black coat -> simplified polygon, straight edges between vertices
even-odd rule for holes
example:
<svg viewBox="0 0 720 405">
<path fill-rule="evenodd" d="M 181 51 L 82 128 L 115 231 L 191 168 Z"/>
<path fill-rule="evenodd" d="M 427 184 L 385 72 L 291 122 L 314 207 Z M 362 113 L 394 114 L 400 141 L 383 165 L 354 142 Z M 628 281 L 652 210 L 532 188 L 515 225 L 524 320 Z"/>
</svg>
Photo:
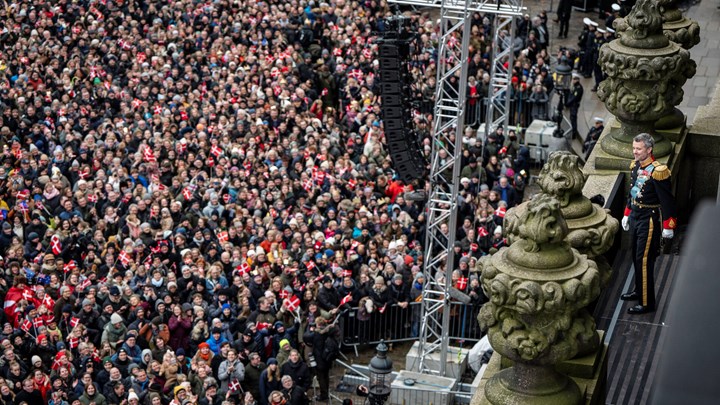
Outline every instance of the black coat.
<svg viewBox="0 0 720 405">
<path fill-rule="evenodd" d="M 305 392 L 310 386 L 312 381 L 309 368 L 304 361 L 300 360 L 296 363 L 292 363 L 292 361 L 288 361 L 282 365 L 281 370 L 281 375 L 287 375 L 291 376 L 296 386 L 301 387 Z"/>
</svg>

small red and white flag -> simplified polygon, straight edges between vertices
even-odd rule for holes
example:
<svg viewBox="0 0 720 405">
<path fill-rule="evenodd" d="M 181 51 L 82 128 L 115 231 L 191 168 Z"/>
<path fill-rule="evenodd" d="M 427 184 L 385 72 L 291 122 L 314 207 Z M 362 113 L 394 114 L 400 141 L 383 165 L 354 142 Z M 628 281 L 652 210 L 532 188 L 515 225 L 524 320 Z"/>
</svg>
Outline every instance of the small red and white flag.
<svg viewBox="0 0 720 405">
<path fill-rule="evenodd" d="M 306 192 L 308 192 L 313 188 L 313 184 L 312 180 L 308 179 L 303 182 L 303 190 L 304 188 Z"/>
<path fill-rule="evenodd" d="M 67 263 L 63 265 L 63 271 L 66 273 L 74 271 L 76 268 L 77 270 L 77 263 L 73 260 L 72 260 Z"/>
<path fill-rule="evenodd" d="M 72 349 L 78 347 L 79 343 L 79 338 L 75 337 L 70 337 L 68 340 L 68 346 Z"/>
<path fill-rule="evenodd" d="M 98 200 L 98 199 L 97 195 L 93 194 L 89 194 L 87 197 L 88 201 L 92 203 L 96 203 Z"/>
<path fill-rule="evenodd" d="M 487 229 L 483 226 L 482 226 L 478 228 L 478 233 L 479 237 L 485 237 L 489 236 L 489 233 Z"/>
<path fill-rule="evenodd" d="M 250 265 L 246 262 L 242 262 L 236 269 L 238 274 L 242 277 L 250 273 L 251 269 Z"/>
<path fill-rule="evenodd" d="M 87 288 L 92 284 L 91 280 L 90 280 L 86 278 L 82 282 L 78 284 L 77 289 L 81 291 L 83 291 Z"/>
<path fill-rule="evenodd" d="M 230 392 L 237 392 L 241 390 L 241 385 L 238 379 L 234 379 L 229 383 L 228 387 Z"/>
<path fill-rule="evenodd" d="M 154 115 L 161 115 L 163 111 L 162 107 L 159 105 L 155 105 L 153 109 Z"/>
<path fill-rule="evenodd" d="M 309 261 L 305 263 L 306 269 L 309 271 L 311 271 L 316 268 L 316 264 L 313 261 Z"/>
<path fill-rule="evenodd" d="M 51 238 L 50 245 L 51 245 L 52 253 L 55 255 L 60 255 L 62 251 L 62 247 L 60 239 L 58 235 L 54 234 Z"/>
<path fill-rule="evenodd" d="M 479 247 L 477 243 L 471 243 L 470 246 L 470 250 L 474 252 L 478 250 Z"/>
<path fill-rule="evenodd" d="M 119 254 L 118 258 L 123 265 L 123 266 L 127 266 L 131 261 L 132 260 L 131 258 L 126 251 L 122 250 Z"/>
<path fill-rule="evenodd" d="M 80 319 L 77 317 L 72 317 L 69 322 L 69 325 L 74 328 L 75 327 L 79 324 Z"/>
<path fill-rule="evenodd" d="M 227 243 L 229 240 L 229 236 L 227 231 L 220 231 L 222 232 L 218 232 L 217 235 L 218 241 L 222 244 Z"/>
<path fill-rule="evenodd" d="M 505 217 L 506 209 L 505 207 L 498 207 L 495 211 L 494 215 L 500 218 L 504 218 Z"/>
<path fill-rule="evenodd" d="M 351 302 L 352 302 L 353 298 L 352 294 L 347 294 L 340 302 L 340 306 L 342 306 Z"/>
<path fill-rule="evenodd" d="M 289 294 L 287 290 L 283 289 L 279 292 L 279 298 L 284 300 L 285 299 L 289 297 Z"/>
<path fill-rule="evenodd" d="M 467 288 L 468 282 L 468 278 L 464 277 L 460 277 L 456 282 L 456 283 L 455 287 L 459 290 L 463 291 Z"/>
<path fill-rule="evenodd" d="M 30 332 L 29 331 L 32 327 L 32 322 L 31 322 L 26 318 L 25 318 L 20 325 L 20 329 L 21 329 L 26 332 Z"/>
<path fill-rule="evenodd" d="M 185 200 L 191 200 L 193 197 L 193 192 L 187 187 L 183 189 L 182 194 Z"/>
<path fill-rule="evenodd" d="M 45 295 L 42 301 L 42 305 L 49 309 L 53 309 L 55 304 L 55 301 L 51 298 L 49 294 L 45 294 Z"/>
<path fill-rule="evenodd" d="M 25 200 L 29 198 L 30 194 L 30 190 L 26 189 L 21 191 L 16 194 L 16 198 L 19 200 Z"/>
<path fill-rule="evenodd" d="M 216 145 L 213 145 L 210 150 L 210 153 L 217 158 L 224 154 L 223 149 Z"/>
<path fill-rule="evenodd" d="M 24 299 L 27 301 L 29 301 L 33 299 L 34 297 L 34 292 L 31 290 L 24 290 L 22 294 L 23 299 Z"/>
<path fill-rule="evenodd" d="M 299 308 L 300 304 L 300 299 L 294 295 L 290 297 L 285 299 L 283 303 L 289 311 L 293 312 L 297 310 Z"/>
<path fill-rule="evenodd" d="M 152 163 L 157 161 L 153 151 L 149 146 L 145 146 L 144 150 L 143 151 L 143 159 L 147 162 Z"/>
<path fill-rule="evenodd" d="M 132 108 L 134 109 L 138 109 L 142 104 L 142 100 L 135 98 L 131 103 Z"/>
<path fill-rule="evenodd" d="M 382 314 L 386 311 L 387 307 L 387 304 L 383 305 L 382 307 L 378 308 L 378 312 Z"/>
<path fill-rule="evenodd" d="M 352 190 L 354 190 L 357 184 L 356 180 L 351 178 L 347 182 L 347 186 Z"/>
<path fill-rule="evenodd" d="M 32 320 L 32 324 L 35 329 L 39 329 L 40 327 L 44 326 L 43 318 L 38 316 Z"/>
</svg>

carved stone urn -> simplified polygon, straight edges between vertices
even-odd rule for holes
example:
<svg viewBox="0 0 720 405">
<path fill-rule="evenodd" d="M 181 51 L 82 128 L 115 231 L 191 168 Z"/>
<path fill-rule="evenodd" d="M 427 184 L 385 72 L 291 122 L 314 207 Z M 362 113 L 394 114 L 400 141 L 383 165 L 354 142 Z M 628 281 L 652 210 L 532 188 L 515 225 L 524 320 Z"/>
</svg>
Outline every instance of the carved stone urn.
<svg viewBox="0 0 720 405">
<path fill-rule="evenodd" d="M 493 350 L 514 361 L 513 366 L 498 372 L 485 385 L 485 396 L 491 404 L 579 404 L 582 400 L 581 391 L 571 379 L 555 370 L 554 365 L 574 357 L 582 346 L 597 338 L 594 320 L 584 308 L 599 295 L 601 278 L 595 263 L 573 249 L 566 240 L 568 229 L 557 198 L 541 193 L 529 202 L 521 216 L 506 217 L 505 224 L 519 231 L 514 242 L 491 256 L 481 258 L 482 286 L 490 301 L 481 308 L 478 319 L 482 328 L 486 330 Z"/>
<path fill-rule="evenodd" d="M 602 138 L 601 143 L 602 150 L 611 155 L 628 159 L 632 158 L 632 138 L 639 133 L 649 133 L 654 136 L 656 142 L 653 151 L 656 158 L 668 155 L 671 150 L 670 142 L 654 132 L 654 124 L 658 119 L 667 115 L 681 102 L 684 93 L 682 87 L 686 80 L 695 74 L 696 64 L 690 57 L 689 52 L 667 38 L 663 33 L 662 18 L 657 0 L 639 0 L 626 18 L 615 20 L 614 26 L 619 37 L 601 47 L 598 62 L 608 78 L 600 83 L 597 94 L 609 111 L 615 115 L 621 124 L 620 130 L 614 130 Z"/>
<path fill-rule="evenodd" d="M 686 50 L 689 50 L 700 42 L 700 28 L 698 23 L 691 19 L 684 17 L 678 8 L 676 0 L 658 0 L 658 4 L 660 5 L 663 19 L 663 33 L 669 40 L 676 43 Z M 659 119 L 655 124 L 655 129 L 665 129 L 676 128 L 685 124 L 685 116 L 679 109 L 674 108 L 669 114 Z"/>
</svg>

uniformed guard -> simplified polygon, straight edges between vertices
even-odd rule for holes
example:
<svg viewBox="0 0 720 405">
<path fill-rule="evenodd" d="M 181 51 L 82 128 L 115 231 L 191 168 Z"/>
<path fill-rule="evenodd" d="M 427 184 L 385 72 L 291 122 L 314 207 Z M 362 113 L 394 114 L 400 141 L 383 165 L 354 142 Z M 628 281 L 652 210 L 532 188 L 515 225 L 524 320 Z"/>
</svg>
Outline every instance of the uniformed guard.
<svg viewBox="0 0 720 405">
<path fill-rule="evenodd" d="M 670 239 L 674 236 L 674 229 L 676 225 L 674 198 L 671 191 L 670 171 L 668 167 L 656 161 L 652 154 L 654 139 L 648 134 L 643 133 L 636 136 L 633 141 L 633 150 L 634 160 L 631 165 L 631 175 L 632 185 L 622 221 L 623 231 L 630 231 L 631 244 L 635 274 L 635 289 L 620 296 L 624 300 L 638 300 L 639 304 L 628 309 L 629 314 L 642 314 L 655 310 L 654 265 L 660 250 L 661 238 Z"/>
</svg>

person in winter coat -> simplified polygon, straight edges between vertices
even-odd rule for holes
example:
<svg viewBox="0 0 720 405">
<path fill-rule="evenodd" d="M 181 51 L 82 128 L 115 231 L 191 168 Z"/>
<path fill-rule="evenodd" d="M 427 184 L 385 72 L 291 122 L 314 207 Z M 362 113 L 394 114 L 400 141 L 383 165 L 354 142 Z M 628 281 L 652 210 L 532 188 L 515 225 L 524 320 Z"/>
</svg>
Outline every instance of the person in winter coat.
<svg viewBox="0 0 720 405">
<path fill-rule="evenodd" d="M 169 345 L 176 351 L 180 348 L 184 349 L 188 347 L 190 333 L 192 329 L 192 307 L 190 303 L 185 303 L 181 306 L 176 304 L 173 308 L 173 314 L 169 319 L 168 324 L 170 335 Z"/>
<path fill-rule="evenodd" d="M 222 334 L 222 330 L 218 328 L 213 328 L 210 338 L 206 342 L 209 346 L 211 351 L 216 355 L 219 353 L 220 347 L 222 343 L 228 341 Z"/>
<path fill-rule="evenodd" d="M 245 373 L 245 367 L 238 359 L 236 350 L 231 348 L 228 352 L 226 360 L 221 363 L 218 372 L 218 376 L 221 386 L 221 390 L 226 391 L 228 390 L 229 383 L 234 380 L 242 383 L 244 381 Z"/>
<path fill-rule="evenodd" d="M 111 314 L 110 322 L 104 327 L 101 342 L 101 343 L 108 342 L 113 349 L 118 349 L 124 342 L 127 329 L 123 323 L 122 317 L 116 313 Z"/>
<path fill-rule="evenodd" d="M 245 368 L 245 373 L 242 385 L 244 391 L 252 393 L 254 398 L 260 398 L 260 391 L 259 387 L 261 374 L 268 366 L 261 360 L 261 356 L 257 353 L 252 352 L 249 356 L 249 362 Z"/>
<path fill-rule="evenodd" d="M 304 391 L 308 390 L 312 381 L 309 368 L 301 358 L 300 353 L 294 349 L 290 351 L 289 359 L 281 368 L 281 375 L 287 375 L 291 377 L 293 382 Z"/>
<path fill-rule="evenodd" d="M 92 403 L 96 405 L 107 405 L 106 399 L 103 395 L 98 392 L 93 384 L 88 384 L 85 389 L 84 394 L 78 399 L 84 405 L 89 405 Z M 33 403 L 32 401 L 27 403 Z"/>
<path fill-rule="evenodd" d="M 274 358 L 270 358 L 267 362 L 267 367 L 261 372 L 259 382 L 259 403 L 262 405 L 268 405 L 268 396 L 273 391 L 278 391 L 282 390 L 281 377 L 278 361 Z"/>
<path fill-rule="evenodd" d="M 329 379 L 329 373 L 335 359 L 328 355 L 326 349 L 331 339 L 337 342 L 340 336 L 340 329 L 334 324 L 327 324 L 323 318 L 319 318 L 315 328 L 311 328 L 309 332 L 306 336 L 306 342 L 312 345 L 312 352 L 317 364 L 315 368 L 316 374 L 318 381 L 320 393 L 315 398 L 316 401 L 328 401 Z"/>
</svg>

